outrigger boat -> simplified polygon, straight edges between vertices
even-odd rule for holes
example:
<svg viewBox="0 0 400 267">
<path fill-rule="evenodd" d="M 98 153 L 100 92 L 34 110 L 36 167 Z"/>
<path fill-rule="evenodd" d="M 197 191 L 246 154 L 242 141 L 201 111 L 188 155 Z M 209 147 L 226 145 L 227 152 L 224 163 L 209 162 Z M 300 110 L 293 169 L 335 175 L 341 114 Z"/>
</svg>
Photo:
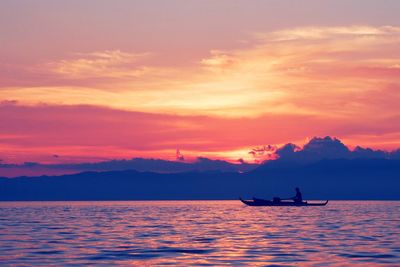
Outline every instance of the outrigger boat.
<svg viewBox="0 0 400 267">
<path fill-rule="evenodd" d="M 287 201 L 282 201 L 278 199 L 271 200 L 267 200 L 255 198 L 252 199 L 254 200 L 243 200 L 240 196 L 240 201 L 246 205 L 251 206 L 323 206 L 327 205 L 329 201 L 327 199 L 325 202 L 319 203 L 310 203 L 306 201 L 301 202 Z"/>
</svg>

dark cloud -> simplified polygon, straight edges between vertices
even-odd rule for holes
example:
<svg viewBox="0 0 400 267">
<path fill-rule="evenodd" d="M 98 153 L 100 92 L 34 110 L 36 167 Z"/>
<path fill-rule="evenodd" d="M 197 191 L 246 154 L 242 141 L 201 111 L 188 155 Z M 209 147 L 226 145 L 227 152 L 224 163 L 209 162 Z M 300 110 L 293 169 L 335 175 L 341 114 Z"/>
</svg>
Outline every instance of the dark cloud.
<svg viewBox="0 0 400 267">
<path fill-rule="evenodd" d="M 277 147 L 272 145 L 266 145 L 264 146 L 256 147 L 252 149 L 249 153 L 249 154 L 261 156 L 264 155 L 269 152 L 275 151 Z"/>
<path fill-rule="evenodd" d="M 277 146 L 271 145 L 263 145 L 265 146 L 261 146 L 253 148 L 252 150 L 247 153 L 250 154 L 251 154 L 254 159 L 254 161 L 258 163 L 262 162 L 266 160 L 274 159 L 274 153 L 276 152 L 277 148 Z"/>
<path fill-rule="evenodd" d="M 390 155 L 393 153 L 380 150 L 374 150 L 370 148 L 365 148 L 358 146 L 357 146 L 351 153 L 353 157 L 360 158 L 389 158 L 393 157 Z"/>
<path fill-rule="evenodd" d="M 296 150 L 298 150 L 301 148 L 296 145 L 291 143 L 289 143 L 276 150 L 275 154 L 279 156 L 279 158 L 286 158 L 284 159 L 290 158 L 294 155 L 295 155 Z"/>
<path fill-rule="evenodd" d="M 354 159 L 361 158 L 380 159 L 384 158 L 391 159 L 400 158 L 400 150 L 390 152 L 379 150 L 374 150 L 370 148 L 364 148 L 357 146 L 354 150 L 350 150 L 346 145 L 342 143 L 339 139 L 327 136 L 323 138 L 317 137 L 312 138 L 302 149 L 294 144 L 289 143 L 276 150 L 275 154 L 278 156 L 278 161 L 290 161 L 300 163 L 306 163 L 313 162 L 325 159 Z"/>
<path fill-rule="evenodd" d="M 18 101 L 16 100 L 2 100 L 4 101 L 0 101 L 0 106 L 14 106 L 18 104 Z"/>
</svg>

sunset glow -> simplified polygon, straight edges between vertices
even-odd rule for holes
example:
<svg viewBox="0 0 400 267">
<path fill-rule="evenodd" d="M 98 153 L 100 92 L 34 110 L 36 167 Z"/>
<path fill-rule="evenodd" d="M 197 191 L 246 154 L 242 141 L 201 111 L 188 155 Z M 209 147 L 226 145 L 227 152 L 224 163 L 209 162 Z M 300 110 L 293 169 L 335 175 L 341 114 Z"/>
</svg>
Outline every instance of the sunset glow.
<svg viewBox="0 0 400 267">
<path fill-rule="evenodd" d="M 161 15 L 154 3 L 142 4 L 123 2 L 111 24 L 100 25 L 101 17 L 108 4 L 102 3 L 85 12 L 87 5 L 74 2 L 64 10 L 71 17 L 82 18 L 81 22 L 68 20 L 50 5 L 44 10 L 22 6 L 9 1 L 0 12 L 1 21 L 0 104 L 0 158 L 5 162 L 37 161 L 42 162 L 64 162 L 94 161 L 116 158 L 147 157 L 175 159 L 175 152 L 178 147 L 188 159 L 203 156 L 234 161 L 240 158 L 250 161 L 256 160 L 247 152 L 256 147 L 270 144 L 280 145 L 290 142 L 304 143 L 307 137 L 331 135 L 339 137 L 350 145 L 359 145 L 390 150 L 400 147 L 400 26 L 390 14 L 376 22 L 369 22 L 368 17 L 376 11 L 368 3 L 363 17 L 343 19 L 346 23 L 336 24 L 333 18 L 304 21 L 292 16 L 287 23 L 274 23 L 267 17 L 275 12 L 277 17 L 284 14 L 277 1 L 271 1 L 267 15 L 246 7 L 239 23 L 232 17 L 226 21 L 217 21 L 214 15 L 203 25 L 199 13 L 189 21 L 190 9 L 213 10 L 218 14 L 224 11 L 224 4 L 205 1 L 185 3 L 172 1 L 166 9 L 173 13 Z M 159 22 L 175 16 L 177 21 L 170 23 L 168 29 L 154 22 L 150 23 L 146 14 L 159 15 Z M 34 22 L 32 32 L 26 35 L 18 31 Z M 303 13 L 319 1 L 311 1 L 297 12 Z M 336 6 L 339 10 L 356 9 L 356 5 L 347 7 L 342 3 Z M 9 18 L 22 10 L 26 11 L 25 17 Z M 327 4 L 325 9 L 318 8 L 322 15 L 331 9 Z M 230 7 L 233 14 L 240 12 L 240 7 Z M 236 29 L 225 30 L 230 21 Z M 178 6 L 185 12 L 172 11 Z M 75 27 L 84 20 L 82 27 Z M 263 28 L 258 23 L 266 23 Z"/>
</svg>

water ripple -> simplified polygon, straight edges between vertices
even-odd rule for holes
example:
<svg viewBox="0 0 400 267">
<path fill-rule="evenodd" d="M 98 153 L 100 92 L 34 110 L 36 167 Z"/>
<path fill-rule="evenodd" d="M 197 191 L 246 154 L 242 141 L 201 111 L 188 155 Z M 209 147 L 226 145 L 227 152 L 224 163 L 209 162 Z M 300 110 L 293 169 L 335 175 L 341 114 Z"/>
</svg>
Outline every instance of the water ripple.
<svg viewBox="0 0 400 267">
<path fill-rule="evenodd" d="M 303 265 L 310 266 L 397 266 L 400 261 L 400 202 L 353 202 L 334 201 L 325 207 L 276 208 L 260 207 L 246 207 L 237 201 L 175 201 L 151 202 L 0 202 L 0 261 L 2 266 L 80 266 L 84 265 L 119 266 L 133 265 L 138 266 L 222 266 L 226 265 L 243 266 L 259 266 L 282 267 Z"/>
</svg>

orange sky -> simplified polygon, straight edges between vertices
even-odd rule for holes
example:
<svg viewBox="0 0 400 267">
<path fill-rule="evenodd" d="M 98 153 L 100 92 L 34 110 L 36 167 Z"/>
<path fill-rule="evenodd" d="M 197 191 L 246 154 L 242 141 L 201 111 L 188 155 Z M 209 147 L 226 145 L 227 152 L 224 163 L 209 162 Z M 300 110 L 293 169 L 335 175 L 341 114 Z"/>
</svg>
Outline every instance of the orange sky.
<svg viewBox="0 0 400 267">
<path fill-rule="evenodd" d="M 289 24 L 279 16 L 285 12 L 277 2 L 271 1 L 269 8 L 275 10 L 277 23 L 246 7 L 243 1 L 219 4 L 172 1 L 165 14 L 152 17 L 151 24 L 146 24 L 148 17 L 131 18 L 124 13 L 120 19 L 103 2 L 82 14 L 75 9 L 89 7 L 74 1 L 65 11 L 70 17 L 56 16 L 64 8 L 48 1 L 39 1 L 48 13 L 35 7 L 21 6 L 5 1 L 2 10 L 17 14 L 23 10 L 26 16 L 10 19 L 8 13 L 0 27 L 5 30 L 0 68 L 0 158 L 7 162 L 38 161 L 45 162 L 97 160 L 114 158 L 155 157 L 174 159 L 177 147 L 187 157 L 201 156 L 253 160 L 248 152 L 258 146 L 296 142 L 304 143 L 309 137 L 332 135 L 344 140 L 347 144 L 369 146 L 376 148 L 394 149 L 400 146 L 400 25 L 387 6 L 379 11 L 387 16 L 373 17 L 378 1 L 366 1 L 364 17 L 356 17 L 357 8 L 327 1 L 326 7 L 310 1 L 323 15 L 334 7 L 348 11 L 339 22 L 332 18 L 320 16 L 309 22 L 300 16 L 307 11 L 307 5 L 298 11 Z M 130 11 L 155 12 L 150 4 L 136 4 Z M 122 1 L 113 7 L 122 12 L 129 3 Z M 211 22 L 202 20 L 198 13 L 210 14 Z M 71 37 L 64 43 L 59 42 L 57 35 Z M 31 19 L 35 26 L 30 34 L 28 27 Z M 209 28 L 210 41 L 203 24 Z M 243 7 L 247 17 L 239 13 Z M 398 3 L 389 1 L 395 9 Z M 264 22 L 268 27 L 258 26 Z M 103 24 L 94 24 L 97 19 Z M 99 14 L 108 15 L 100 19 Z"/>
</svg>

